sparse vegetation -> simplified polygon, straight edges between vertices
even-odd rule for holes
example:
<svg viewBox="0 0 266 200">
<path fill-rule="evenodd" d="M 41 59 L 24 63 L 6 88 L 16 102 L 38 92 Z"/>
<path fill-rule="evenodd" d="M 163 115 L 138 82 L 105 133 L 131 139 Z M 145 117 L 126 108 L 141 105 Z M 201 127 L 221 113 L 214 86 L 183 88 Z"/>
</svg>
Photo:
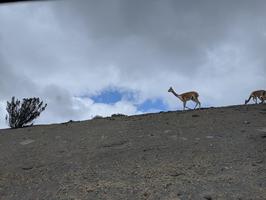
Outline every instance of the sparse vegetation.
<svg viewBox="0 0 266 200">
<path fill-rule="evenodd" d="M 8 113 L 6 116 L 6 121 L 7 119 L 8 125 L 12 128 L 20 128 L 28 125 L 32 125 L 34 124 L 28 124 L 30 123 L 39 116 L 41 112 L 45 110 L 47 104 L 43 105 L 43 101 L 40 101 L 40 99 L 35 97 L 33 98 L 23 98 L 22 102 L 14 97 L 13 96 L 11 102 L 7 101 L 7 105 L 6 109 Z"/>
<path fill-rule="evenodd" d="M 117 113 L 119 114 L 114 114 L 110 117 L 124 117 L 128 116 L 123 114 Z"/>
</svg>

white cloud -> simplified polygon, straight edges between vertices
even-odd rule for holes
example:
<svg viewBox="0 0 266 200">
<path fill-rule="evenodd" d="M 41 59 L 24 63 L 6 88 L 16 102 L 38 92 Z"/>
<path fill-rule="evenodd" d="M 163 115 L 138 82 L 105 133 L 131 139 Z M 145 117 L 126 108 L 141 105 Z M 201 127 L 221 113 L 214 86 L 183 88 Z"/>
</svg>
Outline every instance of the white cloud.
<svg viewBox="0 0 266 200">
<path fill-rule="evenodd" d="M 13 96 L 22 97 L 39 96 L 48 103 L 47 109 L 37 122 L 46 123 L 85 119 L 95 115 L 109 115 L 119 112 L 127 114 L 134 114 L 139 113 L 135 105 L 146 100 L 159 98 L 166 103 L 169 109 L 182 108 L 182 103 L 166 91 L 172 85 L 178 93 L 196 89 L 199 93 L 203 106 L 216 106 L 242 103 L 252 90 L 266 87 L 266 60 L 264 54 L 266 50 L 266 18 L 265 13 L 266 3 L 262 1 L 223 1 L 217 2 L 206 0 L 199 4 L 189 1 L 138 1 L 120 0 L 108 1 L 104 0 L 100 3 L 95 1 L 56 1 L 16 4 L 0 6 L 0 90 L 0 101 L 5 102 Z M 137 98 L 132 101 L 122 100 L 114 105 L 100 104 L 89 99 L 81 99 L 77 97 L 96 95 L 110 86 L 125 91 L 133 92 Z"/>
<path fill-rule="evenodd" d="M 4 101 L 0 101 L 0 127 L 3 128 L 8 128 L 8 126 L 5 119 L 6 113 L 7 115 L 6 108 L 6 102 Z"/>
<path fill-rule="evenodd" d="M 120 101 L 113 104 L 106 104 L 93 102 L 90 98 L 82 98 L 72 97 L 67 100 L 70 100 L 69 105 L 69 110 L 61 110 L 68 106 L 64 103 L 61 107 L 59 101 L 57 105 L 49 105 L 53 107 L 43 113 L 40 118 L 35 123 L 60 123 L 71 120 L 86 120 L 91 119 L 96 116 L 100 116 L 105 117 L 110 116 L 113 114 L 124 113 L 122 114 L 130 115 L 141 114 L 134 105 L 130 102 Z"/>
</svg>

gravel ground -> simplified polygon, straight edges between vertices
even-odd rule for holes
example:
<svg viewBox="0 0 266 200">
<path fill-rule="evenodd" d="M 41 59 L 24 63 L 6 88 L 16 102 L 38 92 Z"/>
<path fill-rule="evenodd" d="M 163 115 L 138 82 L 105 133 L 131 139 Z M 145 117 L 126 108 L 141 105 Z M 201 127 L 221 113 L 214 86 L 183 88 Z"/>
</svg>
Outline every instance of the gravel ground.
<svg viewBox="0 0 266 200">
<path fill-rule="evenodd" d="M 50 125 L 42 125 L 12 130 L 10 129 L 0 130 L 0 200 L 91 200 L 104 199 L 123 200 L 127 199 L 154 200 L 266 200 L 266 104 L 263 105 L 235 106 L 188 111 L 166 112 L 134 116 L 116 116 L 85 121 Z"/>
</svg>

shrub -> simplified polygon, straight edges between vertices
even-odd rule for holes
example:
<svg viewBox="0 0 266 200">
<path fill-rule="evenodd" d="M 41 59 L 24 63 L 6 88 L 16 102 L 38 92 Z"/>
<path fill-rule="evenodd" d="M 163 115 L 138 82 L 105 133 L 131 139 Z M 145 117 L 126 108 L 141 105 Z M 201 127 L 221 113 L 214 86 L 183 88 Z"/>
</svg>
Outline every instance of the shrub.
<svg viewBox="0 0 266 200">
<path fill-rule="evenodd" d="M 124 117 L 128 116 L 123 114 L 117 113 L 119 114 L 114 114 L 110 117 Z"/>
<path fill-rule="evenodd" d="M 10 127 L 13 128 L 20 128 L 26 126 L 39 116 L 41 112 L 45 110 L 45 109 L 47 105 L 46 103 L 43 107 L 43 102 L 38 98 L 23 98 L 22 104 L 19 99 L 15 100 L 15 97 L 12 97 L 11 103 L 7 101 L 7 105 L 6 109 L 8 113 L 6 116 L 6 120 L 7 120 Z M 32 124 L 29 125 L 33 125 L 33 122 Z"/>
</svg>

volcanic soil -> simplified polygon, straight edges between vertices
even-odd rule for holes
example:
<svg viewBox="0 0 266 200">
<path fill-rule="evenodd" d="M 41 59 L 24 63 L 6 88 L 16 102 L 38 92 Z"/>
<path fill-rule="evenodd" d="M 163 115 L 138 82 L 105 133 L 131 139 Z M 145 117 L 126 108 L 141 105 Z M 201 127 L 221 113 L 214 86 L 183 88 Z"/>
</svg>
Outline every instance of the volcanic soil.
<svg viewBox="0 0 266 200">
<path fill-rule="evenodd" d="M 72 121 L 63 124 L 39 125 L 18 129 L 0 129 L 0 200 L 95 200 L 99 199 L 114 200 L 138 199 L 143 200 L 254 200 L 266 200 L 266 104 L 262 105 L 248 105 L 213 108 L 189 111 L 164 112 L 134 116 L 115 115 L 111 117 L 76 122 Z"/>
</svg>

